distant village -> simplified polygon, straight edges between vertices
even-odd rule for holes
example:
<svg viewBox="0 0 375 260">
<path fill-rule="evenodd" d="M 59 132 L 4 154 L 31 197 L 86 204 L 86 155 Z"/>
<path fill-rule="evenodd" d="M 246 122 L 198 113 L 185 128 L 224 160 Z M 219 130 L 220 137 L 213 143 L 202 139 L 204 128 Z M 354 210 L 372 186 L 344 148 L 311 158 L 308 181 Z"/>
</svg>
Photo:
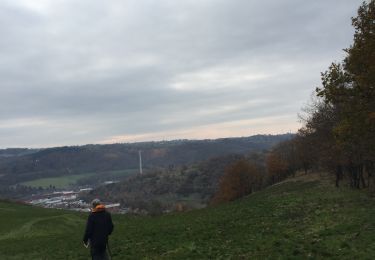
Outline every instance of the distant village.
<svg viewBox="0 0 375 260">
<path fill-rule="evenodd" d="M 79 195 L 85 193 L 89 192 L 94 189 L 90 187 L 84 188 L 78 188 L 77 190 L 61 191 L 57 191 L 42 193 L 34 194 L 29 198 L 24 201 L 28 204 L 48 208 L 64 209 L 83 212 L 91 212 L 91 205 L 81 199 Z M 143 210 L 136 208 L 136 209 L 121 207 L 120 203 L 107 202 L 103 202 L 107 210 L 115 213 L 124 214 L 132 213 L 137 214 L 147 214 L 147 212 Z M 142 160 L 142 155 L 140 150 L 139 153 L 139 173 L 142 174 L 143 173 Z M 108 185 L 119 182 L 117 181 L 104 181 L 101 185 Z"/>
<path fill-rule="evenodd" d="M 79 195 L 85 193 L 90 192 L 93 188 L 81 188 L 76 190 L 57 191 L 39 194 L 34 194 L 24 201 L 28 204 L 42 207 L 47 208 L 64 209 L 83 212 L 90 212 L 92 205 L 82 200 Z M 109 211 L 118 213 L 123 214 L 130 213 L 132 210 L 128 208 L 121 208 L 120 203 L 104 202 L 105 206 Z M 113 181 L 108 181 L 104 183 L 106 185 L 114 183 Z"/>
</svg>

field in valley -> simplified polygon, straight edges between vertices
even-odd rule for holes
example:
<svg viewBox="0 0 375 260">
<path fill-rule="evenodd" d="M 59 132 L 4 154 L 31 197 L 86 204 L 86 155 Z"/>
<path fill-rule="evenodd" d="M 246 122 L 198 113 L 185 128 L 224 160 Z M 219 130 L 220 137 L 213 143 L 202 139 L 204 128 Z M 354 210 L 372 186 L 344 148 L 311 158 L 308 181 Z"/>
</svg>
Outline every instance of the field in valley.
<svg viewBox="0 0 375 260">
<path fill-rule="evenodd" d="M 52 186 L 58 189 L 68 188 L 77 184 L 78 181 L 83 180 L 89 180 L 101 178 L 101 179 L 106 180 L 120 179 L 130 175 L 138 172 L 138 169 L 128 169 L 122 170 L 103 172 L 93 173 L 85 173 L 72 175 L 68 175 L 56 177 L 46 178 L 42 178 L 20 183 L 22 185 L 37 188 L 41 187 L 44 188 L 48 188 Z"/>
</svg>

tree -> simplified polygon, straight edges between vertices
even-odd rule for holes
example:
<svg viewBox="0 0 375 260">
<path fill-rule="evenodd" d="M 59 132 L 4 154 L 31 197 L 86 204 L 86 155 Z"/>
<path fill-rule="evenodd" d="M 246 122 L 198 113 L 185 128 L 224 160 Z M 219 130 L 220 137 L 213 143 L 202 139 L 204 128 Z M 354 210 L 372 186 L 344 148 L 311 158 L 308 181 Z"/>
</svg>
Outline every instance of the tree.
<svg viewBox="0 0 375 260">
<path fill-rule="evenodd" d="M 336 186 L 344 168 L 349 174 L 352 187 L 360 188 L 368 186 L 370 177 L 374 174 L 375 150 L 375 1 L 371 0 L 367 3 L 365 2 L 359 7 L 357 17 L 352 18 L 352 24 L 355 29 L 353 44 L 346 50 L 347 55 L 341 63 L 333 63 L 326 72 L 322 73 L 322 87 L 316 89 L 316 94 L 322 101 L 311 114 L 307 121 L 305 127 L 299 132 L 303 132 L 305 137 L 316 141 L 319 146 L 320 153 L 319 160 L 328 168 L 336 172 Z M 364 169 L 368 174 L 368 182 L 366 183 L 364 176 Z"/>
<path fill-rule="evenodd" d="M 231 201 L 245 196 L 260 188 L 262 184 L 262 177 L 259 168 L 254 164 L 242 159 L 229 166 L 220 180 L 219 188 L 212 201 L 213 204 L 217 204 L 223 202 Z"/>
<path fill-rule="evenodd" d="M 269 153 L 266 160 L 269 184 L 274 184 L 281 181 L 287 177 L 289 172 L 288 169 L 288 165 L 286 161 L 282 159 L 280 155 L 274 151 L 270 153 Z"/>
</svg>

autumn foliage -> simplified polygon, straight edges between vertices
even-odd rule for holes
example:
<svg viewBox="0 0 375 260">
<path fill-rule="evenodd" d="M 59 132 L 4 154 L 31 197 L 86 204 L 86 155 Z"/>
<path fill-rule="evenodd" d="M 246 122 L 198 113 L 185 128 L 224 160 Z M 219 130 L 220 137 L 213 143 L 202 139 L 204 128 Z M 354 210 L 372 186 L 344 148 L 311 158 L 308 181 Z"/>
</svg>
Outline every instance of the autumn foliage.
<svg viewBox="0 0 375 260">
<path fill-rule="evenodd" d="M 351 188 L 370 188 L 375 185 L 373 178 L 375 174 L 375 122 L 374 118 L 375 106 L 375 0 L 363 2 L 359 8 L 357 17 L 352 18 L 352 24 L 355 30 L 352 44 L 349 48 L 345 49 L 346 55 L 342 62 L 332 63 L 328 70 L 322 73 L 322 84 L 316 91 L 317 100 L 305 120 L 305 124 L 298 134 L 300 138 L 305 144 L 299 148 L 300 153 L 315 153 L 315 158 L 313 162 L 317 168 L 322 168 L 336 174 L 336 186 L 339 186 L 339 182 L 345 178 L 349 180 Z"/>
<path fill-rule="evenodd" d="M 270 184 L 273 184 L 278 182 L 281 181 L 287 177 L 289 172 L 288 170 L 289 168 L 287 162 L 280 157 L 276 152 L 272 152 L 270 153 L 269 153 L 266 159 L 267 171 L 268 177 L 267 175 Z"/>
<path fill-rule="evenodd" d="M 261 171 L 258 166 L 253 163 L 249 162 L 244 159 L 242 159 L 229 166 L 220 180 L 219 188 L 212 201 L 213 204 L 217 204 L 223 202 L 232 201 L 247 195 L 258 189 L 262 186 L 262 176 Z"/>
</svg>

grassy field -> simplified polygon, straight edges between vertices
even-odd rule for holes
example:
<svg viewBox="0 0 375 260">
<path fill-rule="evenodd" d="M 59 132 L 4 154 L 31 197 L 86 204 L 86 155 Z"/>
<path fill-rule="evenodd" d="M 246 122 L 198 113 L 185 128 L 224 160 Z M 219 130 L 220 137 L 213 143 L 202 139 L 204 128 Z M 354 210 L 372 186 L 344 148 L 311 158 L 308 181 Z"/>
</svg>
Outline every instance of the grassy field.
<svg viewBox="0 0 375 260">
<path fill-rule="evenodd" d="M 107 180 L 116 179 L 122 176 L 132 174 L 139 171 L 132 169 L 128 169 L 126 170 L 121 170 L 104 172 L 94 173 L 86 173 L 73 175 L 69 175 L 49 178 L 42 178 L 25 182 L 19 184 L 21 185 L 28 186 L 38 188 L 38 187 L 47 188 L 51 186 L 54 186 L 59 189 L 69 188 L 70 185 L 75 185 L 77 181 L 84 179 L 97 178 L 101 178 L 106 175 Z"/>
<path fill-rule="evenodd" d="M 85 178 L 89 178 L 93 176 L 94 174 L 90 173 L 92 174 L 85 174 L 69 175 L 57 177 L 47 178 L 43 178 L 30 181 L 21 183 L 19 184 L 26 186 L 34 187 L 39 188 L 37 187 L 47 188 L 51 186 L 55 186 L 57 188 L 66 188 L 70 186 L 75 184 L 78 180 Z"/>
<path fill-rule="evenodd" d="M 336 189 L 326 177 L 322 180 L 313 175 L 308 177 L 302 176 L 271 187 L 241 200 L 221 206 L 188 212 L 155 217 L 136 217 L 120 215 L 113 216 L 115 227 L 110 243 L 114 259 L 310 259 L 328 258 L 333 259 L 375 259 L 375 199 L 368 196 L 364 191 L 352 190 L 344 188 Z M 79 213 L 44 209 L 4 202 L 0 206 L 0 259 L 89 259 L 89 253 L 82 245 L 81 240 L 87 215 Z"/>
</svg>

